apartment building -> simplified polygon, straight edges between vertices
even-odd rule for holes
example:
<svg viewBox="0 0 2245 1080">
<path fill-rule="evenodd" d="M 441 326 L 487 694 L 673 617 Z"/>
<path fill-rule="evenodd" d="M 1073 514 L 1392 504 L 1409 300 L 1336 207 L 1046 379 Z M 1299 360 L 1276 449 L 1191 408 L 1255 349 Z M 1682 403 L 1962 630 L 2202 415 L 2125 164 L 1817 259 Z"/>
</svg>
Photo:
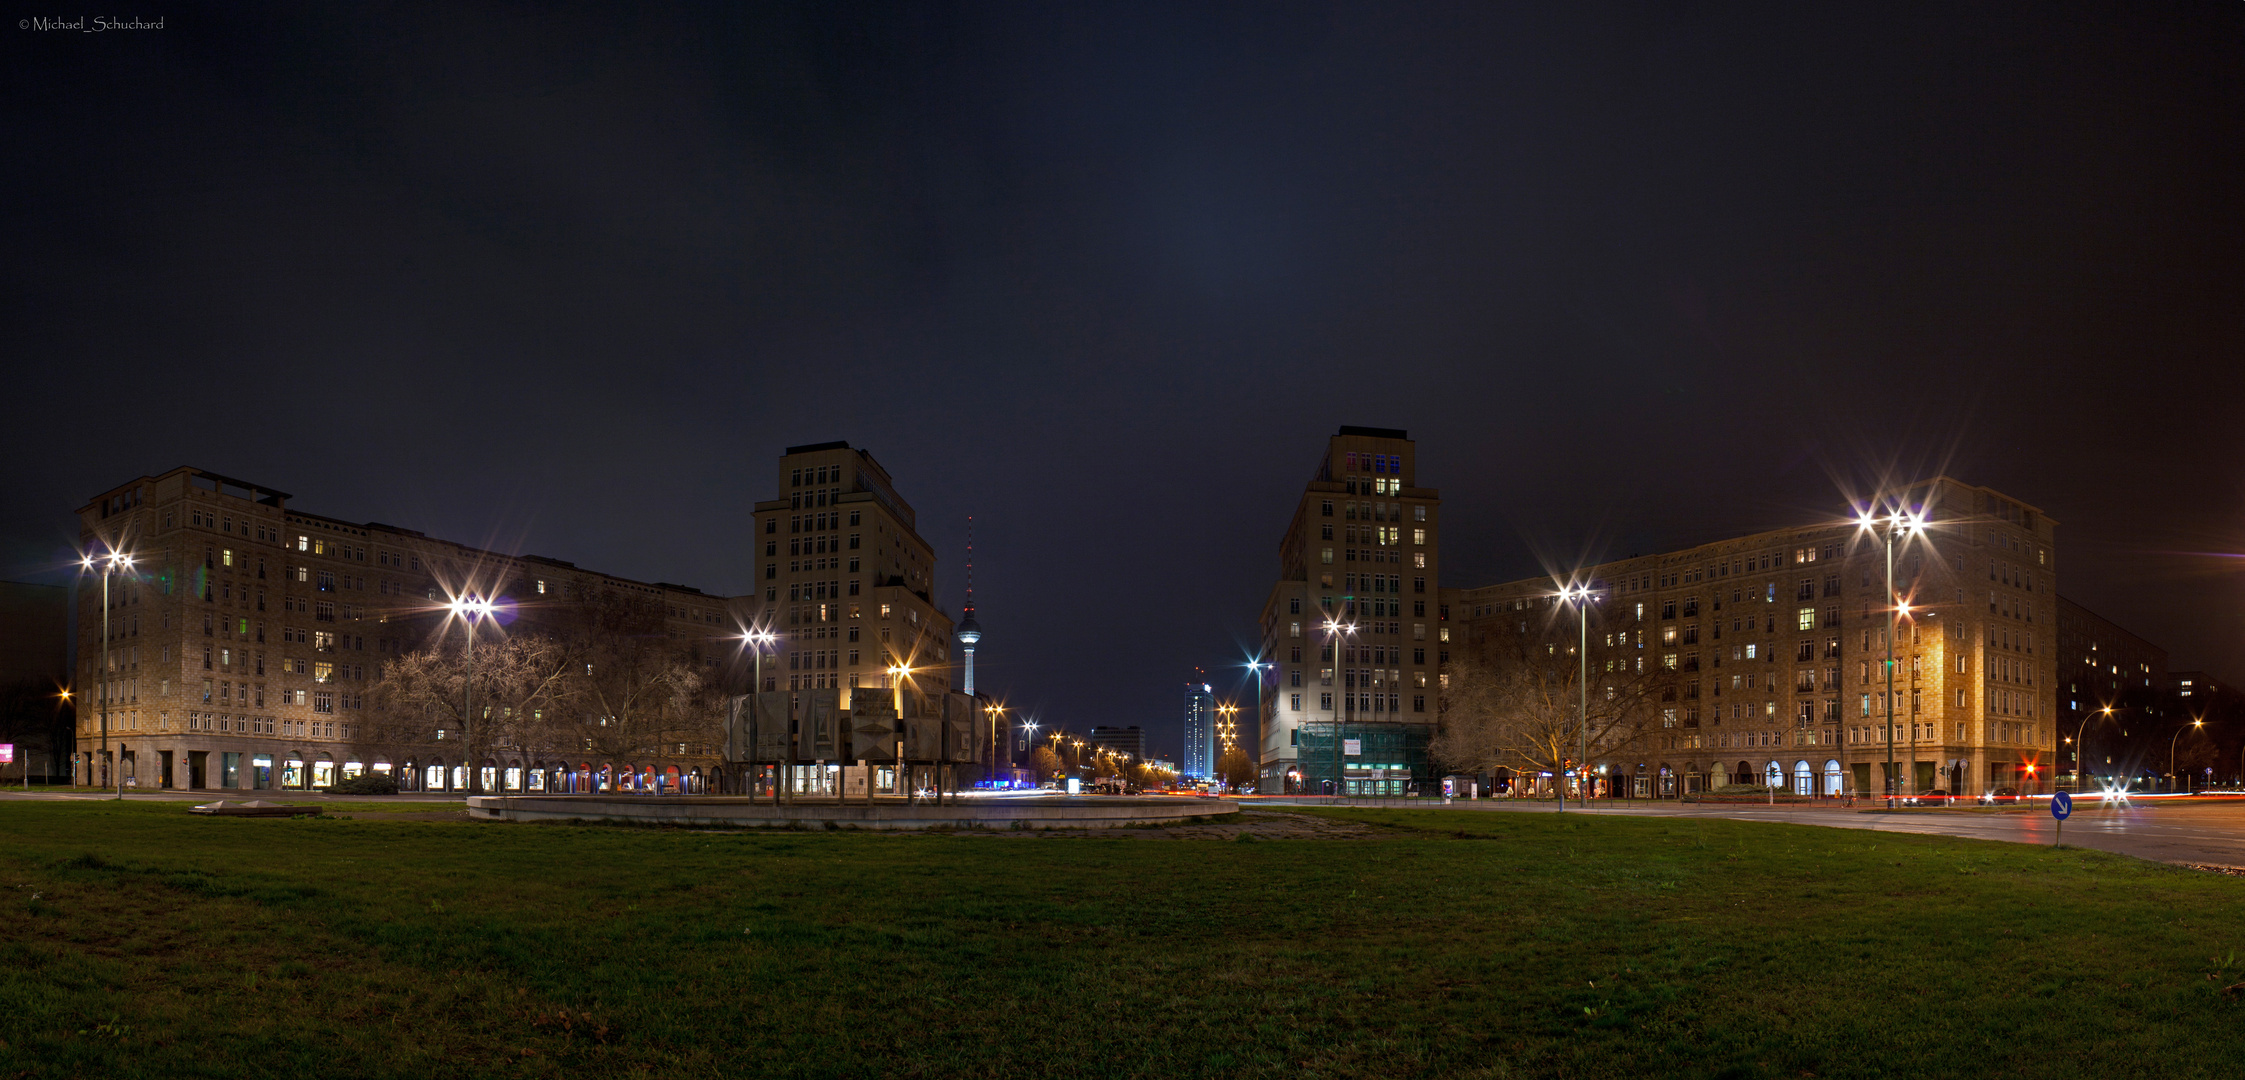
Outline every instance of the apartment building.
<svg viewBox="0 0 2245 1080">
<path fill-rule="evenodd" d="M 1675 673 L 1651 734 L 1627 750 L 1590 763 L 1624 793 L 1667 797 L 1731 783 L 1767 783 L 1805 794 L 2049 789 L 2056 762 L 2059 619 L 2054 521 L 2039 510 L 1991 489 L 1941 477 L 1884 493 L 1873 505 L 1905 507 L 1923 518 L 1924 530 L 1897 538 L 1893 551 L 1893 594 L 1887 593 L 1888 553 L 1880 530 L 1844 520 L 1770 531 L 1584 568 L 1594 594 L 1588 645 L 1594 691 L 1601 672 L 1657 670 Z M 1573 657 L 1580 632 L 1576 614 L 1553 596 L 1562 583 L 1536 578 L 1447 593 L 1460 638 L 1479 643 L 1528 634 Z"/>
<path fill-rule="evenodd" d="M 2158 742 L 2185 713 L 2172 692 L 2166 650 L 2065 597 L 2058 598 L 2058 719 L 2060 726 L 2059 769 L 2068 786 L 2081 785 L 2083 776 L 2123 779 L 2136 770 L 2141 754 L 2129 752 L 2141 741 L 2137 732 L 2158 732 Z"/>
<path fill-rule="evenodd" d="M 876 688 L 886 697 L 893 689 L 924 704 L 907 715 L 936 709 L 924 703 L 949 693 L 953 620 L 932 601 L 936 558 L 932 546 L 916 532 L 916 512 L 896 491 L 889 473 L 867 452 L 839 441 L 789 447 L 777 465 L 779 497 L 755 504 L 755 529 L 760 545 L 761 625 L 779 636 L 774 653 L 764 660 L 763 691 L 838 689 L 841 710 L 849 710 L 857 689 Z"/>
<path fill-rule="evenodd" d="M 1417 483 L 1415 444 L 1404 430 L 1345 426 L 1328 440 L 1278 546 L 1279 573 L 1261 612 L 1262 656 L 1273 663 L 1260 720 L 1259 790 L 1271 793 L 1401 794 L 1435 780 L 1427 752 L 1437 717 L 1436 674 L 1441 658 L 1444 613 L 1439 607 L 1440 492 Z"/>
<path fill-rule="evenodd" d="M 320 787 L 359 771 L 393 772 L 406 787 L 462 791 L 470 766 L 483 769 L 482 790 L 538 790 L 590 768 L 588 762 L 518 746 L 470 764 L 436 727 L 418 748 L 367 745 L 367 694 L 386 660 L 420 649 L 445 646 L 444 604 L 467 593 L 498 603 L 508 619 L 536 619 L 542 602 L 584 598 L 601 589 L 631 595 L 660 612 L 665 634 L 691 643 L 711 666 L 721 663 L 738 632 L 725 598 L 671 583 L 645 583 L 578 568 L 565 560 L 490 551 L 394 526 L 319 515 L 293 508 L 289 493 L 196 468 L 181 467 L 112 487 L 79 509 L 81 550 L 97 559 L 78 588 L 77 684 L 87 705 L 78 712 L 76 774 L 82 783 L 231 790 Z M 109 552 L 127 553 L 133 562 L 110 576 L 107 663 L 104 670 L 101 565 Z M 640 782 L 654 766 L 645 762 L 602 762 L 611 783 Z M 697 759 L 715 766 L 716 747 L 689 747 L 663 768 L 695 770 Z"/>
</svg>

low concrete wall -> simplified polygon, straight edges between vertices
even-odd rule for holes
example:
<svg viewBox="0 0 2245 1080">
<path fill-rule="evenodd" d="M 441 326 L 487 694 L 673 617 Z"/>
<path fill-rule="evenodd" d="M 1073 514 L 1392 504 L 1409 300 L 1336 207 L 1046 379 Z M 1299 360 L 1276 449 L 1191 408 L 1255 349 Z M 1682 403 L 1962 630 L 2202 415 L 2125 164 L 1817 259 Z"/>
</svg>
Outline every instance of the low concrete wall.
<svg viewBox="0 0 2245 1080">
<path fill-rule="evenodd" d="M 473 796 L 466 800 L 470 817 L 481 820 L 534 821 L 577 820 L 691 826 L 890 830 L 964 829 L 1097 829 L 1156 825 L 1210 819 L 1238 813 L 1238 805 L 1224 800 L 1183 798 L 1061 797 L 1009 799 L 968 799 L 955 804 L 886 802 L 865 803 L 805 802 L 775 806 L 768 801 L 733 797 L 571 796 Z"/>
</svg>

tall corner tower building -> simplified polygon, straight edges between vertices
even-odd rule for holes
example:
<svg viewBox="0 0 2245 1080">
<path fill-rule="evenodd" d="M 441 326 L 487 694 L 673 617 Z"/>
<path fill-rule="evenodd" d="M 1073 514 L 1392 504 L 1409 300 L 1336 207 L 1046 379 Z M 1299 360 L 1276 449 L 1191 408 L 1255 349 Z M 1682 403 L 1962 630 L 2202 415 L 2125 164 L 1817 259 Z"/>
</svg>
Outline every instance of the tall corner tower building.
<svg viewBox="0 0 2245 1080">
<path fill-rule="evenodd" d="M 1259 790 L 1272 793 L 1395 795 L 1435 780 L 1426 751 L 1437 721 L 1439 654 L 1432 651 L 1447 613 L 1439 602 L 1439 491 L 1417 484 L 1415 444 L 1402 429 L 1343 426 L 1328 442 L 1279 545 L 1279 573 L 1262 613 L 1262 657 L 1273 664 L 1260 723 Z"/>
</svg>

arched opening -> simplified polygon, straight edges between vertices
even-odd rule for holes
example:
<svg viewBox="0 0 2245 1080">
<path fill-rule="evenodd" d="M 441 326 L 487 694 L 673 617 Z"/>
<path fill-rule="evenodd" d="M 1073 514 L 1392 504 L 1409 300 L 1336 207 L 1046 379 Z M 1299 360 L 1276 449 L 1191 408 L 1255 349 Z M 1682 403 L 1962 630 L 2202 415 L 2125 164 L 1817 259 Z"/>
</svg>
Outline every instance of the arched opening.
<svg viewBox="0 0 2245 1080">
<path fill-rule="evenodd" d="M 1802 796 L 1813 796 L 1815 792 L 1813 775 L 1810 764 L 1805 760 L 1797 760 L 1793 768 L 1793 793 Z"/>
<path fill-rule="evenodd" d="M 1676 780 L 1672 767 L 1666 763 L 1662 763 L 1658 768 L 1659 796 L 1664 797 L 1672 797 L 1676 795 Z"/>
<path fill-rule="evenodd" d="M 1732 781 L 1737 784 L 1744 785 L 1751 785 L 1754 781 L 1754 771 L 1750 762 L 1742 760 L 1737 762 Z"/>
<path fill-rule="evenodd" d="M 1844 777 L 1841 763 L 1836 759 L 1828 759 L 1824 766 L 1824 789 L 1822 793 L 1826 796 L 1838 796 L 1844 792 Z"/>
<path fill-rule="evenodd" d="M 1764 766 L 1763 775 L 1765 786 L 1775 789 L 1784 786 L 1784 771 L 1782 765 L 1773 759 Z"/>
</svg>

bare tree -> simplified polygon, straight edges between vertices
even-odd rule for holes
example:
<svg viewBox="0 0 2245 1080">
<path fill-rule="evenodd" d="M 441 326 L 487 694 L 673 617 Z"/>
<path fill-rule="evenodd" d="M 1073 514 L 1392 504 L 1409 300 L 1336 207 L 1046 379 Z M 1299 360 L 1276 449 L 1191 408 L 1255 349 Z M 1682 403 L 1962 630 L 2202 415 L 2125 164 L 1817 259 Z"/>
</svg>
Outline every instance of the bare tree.
<svg viewBox="0 0 2245 1080">
<path fill-rule="evenodd" d="M 569 650 L 570 661 L 556 707 L 547 711 L 538 734 L 543 743 L 570 754 L 587 753 L 612 759 L 713 758 L 723 739 L 724 699 L 715 668 L 705 663 L 693 641 L 671 637 L 659 608 L 651 601 L 610 591 L 591 596 L 558 613 L 552 623 Z"/>
<path fill-rule="evenodd" d="M 474 716 L 466 714 L 469 664 L 463 648 L 437 648 L 405 654 L 385 664 L 370 694 L 370 709 L 353 739 L 363 752 L 402 755 L 454 748 L 462 764 L 469 765 L 469 791 L 480 791 L 480 763 L 500 747 L 519 746 L 536 731 L 536 719 L 561 699 L 571 657 L 561 643 L 541 635 L 520 635 L 500 641 L 476 641 L 473 666 Z"/>
<path fill-rule="evenodd" d="M 1472 642 L 1456 650 L 1446 672 L 1441 729 L 1429 749 L 1435 758 L 1457 769 L 1559 773 L 1565 763 L 1581 753 L 1585 728 L 1590 761 L 1636 748 L 1658 730 L 1663 699 L 1673 694 L 1676 683 L 1671 672 L 1638 669 L 1646 665 L 1641 651 L 1592 658 L 1587 726 L 1581 720 L 1581 665 L 1574 642 L 1541 641 L 1524 634 L 1499 633 L 1489 639 Z"/>
</svg>

